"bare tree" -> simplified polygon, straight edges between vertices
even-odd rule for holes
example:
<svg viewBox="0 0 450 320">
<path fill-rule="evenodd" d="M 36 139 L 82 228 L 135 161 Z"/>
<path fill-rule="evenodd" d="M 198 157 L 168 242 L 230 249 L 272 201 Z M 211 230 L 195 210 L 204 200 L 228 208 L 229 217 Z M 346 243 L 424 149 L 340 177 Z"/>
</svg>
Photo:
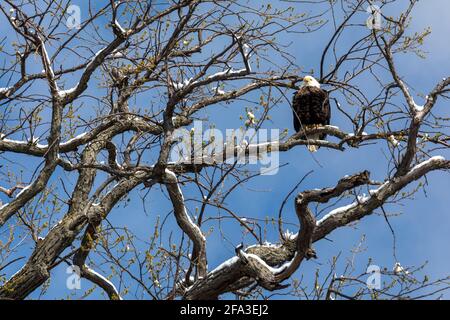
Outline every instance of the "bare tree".
<svg viewBox="0 0 450 320">
<path fill-rule="evenodd" d="M 104 290 L 111 300 L 125 296 L 133 286 L 138 287 L 142 298 L 165 299 L 214 299 L 233 291 L 239 298 L 256 297 L 261 293 L 285 288 L 304 261 L 317 257 L 312 245 L 338 229 L 360 220 L 391 202 L 402 202 L 418 189 L 406 189 L 433 171 L 447 171 L 450 167 L 450 161 L 435 153 L 449 148 L 448 121 L 433 112 L 439 102 L 449 98 L 450 78 L 438 79 L 420 106 L 395 62 L 406 52 L 421 54 L 420 46 L 429 32 L 410 34 L 407 29 L 417 0 L 400 1 L 407 6 L 395 16 L 383 16 L 383 9 L 399 1 L 381 1 L 382 26 L 369 28 L 364 24 L 370 0 L 322 1 L 285 1 L 274 4 L 234 0 L 175 0 L 162 3 L 151 1 L 87 1 L 79 25 L 69 1 L 4 0 L 0 6 L 3 24 L 9 30 L 0 37 L 1 61 L 0 118 L 1 193 L 11 200 L 0 205 L 0 271 L 13 266 L 20 270 L 11 277 L 0 279 L 0 298 L 23 299 L 49 280 L 51 270 L 62 263 L 78 267 L 82 277 Z M 384 180 L 374 181 L 370 176 L 371 168 L 340 179 L 332 186 L 298 192 L 294 201 L 297 221 L 288 226 L 299 230 L 294 234 L 286 232 L 286 221 L 282 215 L 284 205 L 296 189 L 289 193 L 278 214 L 272 213 L 279 233 L 279 245 L 266 244 L 262 230 L 267 229 L 267 221 L 249 220 L 236 213 L 226 200 L 242 185 L 261 174 L 248 169 L 253 149 L 261 156 L 286 152 L 309 144 L 344 152 L 352 148 L 366 148 L 374 143 L 383 146 L 389 161 Z M 242 140 L 233 145 L 230 153 L 214 153 L 213 159 L 197 158 L 218 144 L 214 136 L 194 142 L 193 121 L 201 119 L 207 124 L 209 112 L 228 104 L 234 106 L 220 112 L 243 113 L 244 128 L 258 131 L 269 122 L 275 107 L 289 108 L 291 93 L 298 88 L 305 72 L 283 37 L 294 32 L 299 40 L 326 25 L 334 26 L 325 47 L 317 56 L 320 66 L 316 74 L 329 91 L 333 101 L 333 113 L 347 119 L 347 131 L 334 126 L 306 127 L 299 133 L 289 134 L 285 131 L 275 141 L 254 144 Z M 173 207 L 169 214 L 149 228 L 148 240 L 141 239 L 130 229 L 110 222 L 109 217 L 118 206 L 126 204 L 139 189 L 144 205 L 159 187 Z M 448 288 L 448 279 L 419 283 L 397 274 L 404 286 L 395 295 L 386 288 L 375 293 L 370 290 L 349 293 L 348 284 L 360 283 L 361 274 L 329 278 L 322 290 L 310 294 L 317 298 L 411 297 L 415 289 L 438 285 Z M 236 256 L 214 269 L 208 267 L 208 225 L 214 224 L 218 233 L 223 219 L 232 219 L 254 241 L 254 245 L 236 246 Z M 171 156 L 179 141 L 177 132 L 188 127 L 195 150 L 183 161 L 172 161 Z M 27 257 L 17 253 L 17 237 L 33 245 Z M 303 140 L 299 138 L 314 133 L 327 133 L 329 140 Z M 352 40 L 352 46 L 342 45 L 342 39 L 353 32 L 362 36 Z M 305 298 L 306 291 L 294 282 L 292 294 Z M 111 265 L 112 274 L 106 277 L 93 269 Z M 176 222 L 178 230 L 163 229 L 168 220 Z M 377 95 L 369 94 L 362 82 L 371 84 Z M 320 204 L 328 204 L 319 220 L 317 213 Z M 341 207 L 338 202 L 350 199 L 351 203 Z"/>
</svg>

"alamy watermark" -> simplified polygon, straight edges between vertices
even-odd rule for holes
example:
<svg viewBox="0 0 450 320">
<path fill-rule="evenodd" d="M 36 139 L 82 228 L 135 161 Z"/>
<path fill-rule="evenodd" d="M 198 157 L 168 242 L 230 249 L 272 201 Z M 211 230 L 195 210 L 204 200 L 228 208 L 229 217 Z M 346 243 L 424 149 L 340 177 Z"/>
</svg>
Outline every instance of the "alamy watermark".
<svg viewBox="0 0 450 320">
<path fill-rule="evenodd" d="M 273 175 L 278 172 L 279 164 L 279 141 L 280 133 L 279 129 L 260 129 L 257 131 L 252 128 L 226 129 L 225 136 L 222 131 L 216 128 L 211 128 L 203 130 L 203 121 L 195 121 L 191 130 L 180 128 L 175 130 L 173 138 L 176 142 L 171 151 L 170 160 L 173 163 L 202 164 L 216 164 L 221 163 L 236 164 L 257 164 L 261 165 L 260 172 L 263 175 Z"/>
<path fill-rule="evenodd" d="M 379 6 L 375 5 L 370 5 L 366 10 L 368 14 L 369 12 L 370 17 L 369 17 L 366 22 L 366 26 L 370 29 L 374 30 L 378 30 L 382 29 L 382 20 L 381 9 Z"/>
<path fill-rule="evenodd" d="M 69 5 L 67 9 L 67 14 L 68 16 L 66 22 L 66 27 L 69 29 L 80 29 L 81 27 L 81 9 L 79 6 L 75 5 Z"/>
<path fill-rule="evenodd" d="M 381 289 L 381 269 L 379 266 L 375 265 L 371 265 L 367 267 L 366 273 L 369 274 L 369 275 L 366 281 L 366 284 L 369 289 L 373 290 L 377 290 Z"/>
<path fill-rule="evenodd" d="M 72 290 L 80 290 L 81 288 L 81 271 L 79 267 L 74 265 L 72 265 L 67 267 L 66 272 L 69 275 L 66 280 L 66 285 L 67 289 Z"/>
</svg>

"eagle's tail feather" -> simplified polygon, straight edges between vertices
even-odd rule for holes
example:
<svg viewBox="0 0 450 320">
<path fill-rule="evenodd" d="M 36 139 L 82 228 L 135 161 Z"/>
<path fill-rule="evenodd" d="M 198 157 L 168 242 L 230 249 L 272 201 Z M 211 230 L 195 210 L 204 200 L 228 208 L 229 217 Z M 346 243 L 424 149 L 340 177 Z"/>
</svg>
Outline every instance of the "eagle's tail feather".
<svg viewBox="0 0 450 320">
<path fill-rule="evenodd" d="M 308 144 L 310 145 L 307 146 L 309 151 L 312 152 L 317 152 L 319 148 L 319 146 L 315 145 Z M 317 140 L 321 139 L 321 135 L 319 134 L 314 134 L 310 136 L 309 139 L 313 140 Z"/>
</svg>

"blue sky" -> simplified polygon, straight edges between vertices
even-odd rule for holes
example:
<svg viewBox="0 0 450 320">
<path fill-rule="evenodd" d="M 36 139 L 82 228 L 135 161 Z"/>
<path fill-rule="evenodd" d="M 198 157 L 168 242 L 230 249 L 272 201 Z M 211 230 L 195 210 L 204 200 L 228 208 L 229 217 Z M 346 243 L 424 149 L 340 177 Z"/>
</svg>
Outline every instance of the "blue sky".
<svg viewBox="0 0 450 320">
<path fill-rule="evenodd" d="M 349 149 L 345 152 L 322 149 L 318 152 L 315 159 L 303 148 L 296 148 L 280 155 L 280 164 L 287 163 L 276 175 L 256 178 L 233 194 L 226 202 L 235 212 L 246 218 L 263 219 L 267 216 L 276 218 L 281 203 L 288 192 L 308 171 L 314 170 L 300 187 L 301 190 L 331 186 L 342 176 L 364 170 L 371 171 L 373 179 L 385 179 L 387 172 L 387 162 L 382 153 L 386 145 L 379 144 L 359 149 Z M 401 206 L 385 206 L 388 213 L 403 213 L 389 219 L 396 233 L 397 259 L 404 266 L 417 266 L 429 261 L 425 271 L 432 279 L 447 276 L 450 269 L 450 253 L 444 248 L 449 241 L 450 221 L 448 205 L 449 175 L 444 173 L 431 173 L 428 177 L 427 194 L 419 190 L 413 201 L 404 201 Z M 446 42 L 450 28 L 450 20 L 446 17 L 450 11 L 450 2 L 441 0 L 420 1 L 414 11 L 410 32 L 419 31 L 430 25 L 432 33 L 425 42 L 423 49 L 428 52 L 426 60 L 411 54 L 406 54 L 397 59 L 398 72 L 404 76 L 411 88 L 418 94 L 427 92 L 450 71 L 450 47 Z M 364 251 L 355 259 L 355 268 L 359 273 L 363 273 L 369 257 L 374 264 L 391 269 L 396 261 L 392 254 L 393 238 L 383 216 L 373 215 L 355 225 L 335 231 L 328 239 L 315 244 L 319 259 L 303 263 L 296 275 L 311 280 L 317 267 L 326 272 L 330 259 L 340 253 L 347 258 L 364 234 Z M 148 239 L 158 216 L 164 218 L 170 211 L 170 205 L 159 189 L 155 188 L 146 199 L 145 205 L 149 212 L 144 212 L 139 195 L 145 192 L 137 190 L 130 195 L 130 201 L 117 207 L 110 215 L 109 220 L 114 225 L 127 228 L 143 239 Z M 225 220 L 220 229 L 227 234 L 227 240 L 223 241 L 217 224 L 205 224 L 203 231 L 213 227 L 214 231 L 208 238 L 208 259 L 210 270 L 234 254 L 234 247 L 242 241 L 246 246 L 254 243 L 250 237 L 241 238 L 241 227 L 235 222 Z M 307 35 L 288 34 L 282 37 L 285 43 L 293 42 L 288 51 L 296 57 L 297 64 L 305 70 L 318 69 L 321 52 L 328 38 L 330 30 L 328 26 L 318 32 Z M 244 113 L 242 102 L 210 109 L 205 114 L 220 128 L 237 127 L 243 122 L 238 117 Z M 74 295 L 75 299 L 92 285 L 82 279 L 82 290 L 74 292 L 66 288 L 66 265 L 53 269 L 50 285 L 44 297 L 51 299 Z M 272 112 L 273 121 L 264 127 L 287 128 L 292 132 L 291 110 L 287 104 L 280 104 Z M 340 115 L 334 109 L 332 123 L 345 130 L 352 130 Z M 27 255 L 32 247 L 32 240 L 24 239 L 16 255 Z M 173 231 L 175 240 L 179 238 L 178 228 L 170 216 L 164 230 L 168 233 Z M 287 220 L 296 221 L 291 198 L 285 207 L 284 216 Z M 63 173 L 58 170 L 53 181 L 58 188 L 56 176 L 73 183 L 75 175 Z M 276 242 L 278 238 L 276 228 L 268 228 L 267 241 Z M 450 113 L 447 105 L 441 101 L 437 106 L 439 113 L 448 117 Z M 349 34 L 342 43 L 343 47 L 350 44 L 358 34 Z M 187 187 L 183 189 L 187 199 L 196 194 L 194 189 Z M 9 276 L 18 270 L 20 264 L 15 264 L 6 270 Z M 98 288 L 90 298 L 102 298 L 102 294 Z M 106 265 L 100 270 L 107 276 L 110 271 Z M 188 202 L 189 209 L 194 211 L 196 203 Z M 206 213 L 211 216 L 218 214 L 210 208 Z M 23 165 L 38 164 L 35 158 Z M 38 290 L 29 298 L 39 298 Z M 248 95 L 249 99 L 259 99 L 256 95 Z M 72 85 L 73 79 L 68 79 L 67 85 Z M 364 23 L 365 18 L 362 14 L 360 23 Z M 298 11 L 307 9 L 304 4 Z M 96 89 L 91 87 L 89 92 L 94 93 Z M 132 293 L 124 298 L 134 298 Z M 10 156 L 11 161 L 20 157 Z M 340 267 L 346 263 L 342 259 Z M 117 278 L 112 278 L 113 282 L 117 283 Z M 450 154 L 442 154 L 448 158 Z"/>
</svg>

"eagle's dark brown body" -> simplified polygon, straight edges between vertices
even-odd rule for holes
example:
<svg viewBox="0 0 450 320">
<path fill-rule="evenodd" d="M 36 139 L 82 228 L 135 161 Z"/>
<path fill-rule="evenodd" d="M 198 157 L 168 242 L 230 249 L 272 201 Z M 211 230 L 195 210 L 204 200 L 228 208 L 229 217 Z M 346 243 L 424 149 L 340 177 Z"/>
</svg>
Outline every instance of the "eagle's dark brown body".
<svg viewBox="0 0 450 320">
<path fill-rule="evenodd" d="M 331 113 L 329 101 L 328 92 L 320 88 L 312 86 L 304 86 L 297 91 L 294 96 L 292 105 L 294 113 L 293 115 L 294 121 L 294 127 L 297 132 L 301 130 L 303 126 L 318 125 L 329 125 L 330 123 Z M 326 138 L 326 134 L 322 134 L 317 138 L 322 140 Z M 317 137 L 307 137 L 313 139 Z"/>
</svg>

